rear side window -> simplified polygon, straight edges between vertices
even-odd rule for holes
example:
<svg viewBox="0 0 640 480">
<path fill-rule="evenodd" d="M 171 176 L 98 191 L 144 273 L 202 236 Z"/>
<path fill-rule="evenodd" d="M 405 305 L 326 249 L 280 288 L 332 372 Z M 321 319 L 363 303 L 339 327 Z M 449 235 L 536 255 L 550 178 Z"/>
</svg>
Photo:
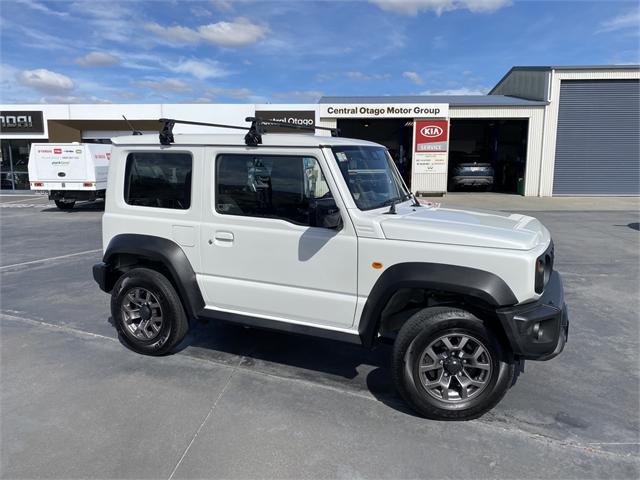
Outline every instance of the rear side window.
<svg viewBox="0 0 640 480">
<path fill-rule="evenodd" d="M 217 157 L 216 166 L 216 211 L 222 214 L 280 219 L 301 225 L 310 225 L 310 202 L 322 198 L 331 198 L 331 193 L 316 159 L 312 157 L 292 156 L 223 154 Z"/>
<path fill-rule="evenodd" d="M 124 197 L 126 204 L 139 206 L 185 210 L 190 207 L 191 199 L 192 169 L 192 156 L 187 153 L 153 152 L 135 152 L 128 155 L 126 164 Z"/>
</svg>

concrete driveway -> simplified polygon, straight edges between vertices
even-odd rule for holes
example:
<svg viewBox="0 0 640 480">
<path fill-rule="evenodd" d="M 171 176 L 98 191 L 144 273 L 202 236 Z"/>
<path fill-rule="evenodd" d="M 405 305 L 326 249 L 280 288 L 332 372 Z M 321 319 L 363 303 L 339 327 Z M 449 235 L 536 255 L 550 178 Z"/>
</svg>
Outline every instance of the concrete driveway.
<svg viewBox="0 0 640 480">
<path fill-rule="evenodd" d="M 580 209 L 531 212 L 551 229 L 556 246 L 557 268 L 563 275 L 572 321 L 568 346 L 563 354 L 550 362 L 527 362 L 526 371 L 499 406 L 479 420 L 459 423 L 427 421 L 413 415 L 394 392 L 388 369 L 390 349 L 384 346 L 372 352 L 329 341 L 247 329 L 215 322 L 196 325 L 175 355 L 159 358 L 143 357 L 126 350 L 119 342 L 109 319 L 108 298 L 92 281 L 90 266 L 100 259 L 100 204 L 86 204 L 62 213 L 43 199 L 24 197 L 0 197 L 0 339 L 1 343 L 0 402 L 1 477 L 6 478 L 472 478 L 636 478 L 640 477 L 639 286 L 640 235 L 638 211 L 623 203 L 604 212 Z"/>
</svg>

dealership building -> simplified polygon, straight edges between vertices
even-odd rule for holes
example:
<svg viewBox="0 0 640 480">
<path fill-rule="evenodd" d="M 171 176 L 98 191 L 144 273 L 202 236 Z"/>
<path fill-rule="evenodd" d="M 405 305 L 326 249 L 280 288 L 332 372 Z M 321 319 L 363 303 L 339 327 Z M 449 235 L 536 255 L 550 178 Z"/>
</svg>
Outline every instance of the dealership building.
<svg viewBox="0 0 640 480">
<path fill-rule="evenodd" d="M 493 174 L 491 190 L 530 196 L 557 196 L 640 195 L 640 67 L 636 65 L 602 65 L 596 66 L 513 67 L 487 95 L 344 97 L 322 97 L 317 104 L 60 104 L 0 105 L 1 189 L 17 191 L 29 189 L 27 168 L 30 145 L 36 142 L 109 142 L 109 137 L 130 134 L 130 126 L 122 119 L 123 114 L 139 131 L 157 133 L 162 117 L 243 126 L 248 115 L 300 124 L 337 128 L 342 136 L 374 141 L 386 145 L 412 191 L 425 195 L 445 193 L 459 187 L 451 183 L 460 165 L 470 166 L 467 175 L 478 169 L 484 176 L 488 167 Z M 175 133 L 222 133 L 221 129 L 176 124 Z M 320 129 L 317 134 L 329 134 Z"/>
</svg>

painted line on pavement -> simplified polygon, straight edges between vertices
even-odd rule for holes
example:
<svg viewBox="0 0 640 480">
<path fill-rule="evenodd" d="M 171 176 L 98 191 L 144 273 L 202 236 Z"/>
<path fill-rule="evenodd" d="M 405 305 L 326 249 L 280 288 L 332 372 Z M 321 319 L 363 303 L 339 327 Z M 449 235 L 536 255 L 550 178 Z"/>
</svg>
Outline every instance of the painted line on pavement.
<svg viewBox="0 0 640 480">
<path fill-rule="evenodd" d="M 0 267 L 0 271 L 12 268 L 34 264 L 53 261 L 87 254 L 101 252 L 103 249 L 95 249 L 93 250 L 79 252 L 53 257 L 25 262 L 4 266 Z"/>
<path fill-rule="evenodd" d="M 36 195 L 32 196 L 32 197 L 20 200 L 11 201 L 7 202 L 2 202 L 5 204 L 15 204 L 23 202 L 32 201 L 40 199 L 45 200 L 48 202 L 48 197 L 44 196 Z"/>
</svg>

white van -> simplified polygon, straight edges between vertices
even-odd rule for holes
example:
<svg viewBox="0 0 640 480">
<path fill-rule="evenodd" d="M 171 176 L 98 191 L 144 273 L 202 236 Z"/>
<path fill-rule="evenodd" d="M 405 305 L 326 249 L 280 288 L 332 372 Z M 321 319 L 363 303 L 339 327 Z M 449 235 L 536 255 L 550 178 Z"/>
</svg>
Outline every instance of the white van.
<svg viewBox="0 0 640 480">
<path fill-rule="evenodd" d="M 58 144 L 46 143 L 32 143 L 31 148 L 28 169 L 31 190 L 44 194 L 48 194 L 50 200 L 54 200 L 59 209 L 72 209 L 77 200 L 86 200 L 93 201 L 99 198 L 104 198 L 107 184 L 108 167 L 111 153 L 111 145 L 99 144 L 63 143 Z"/>
</svg>

